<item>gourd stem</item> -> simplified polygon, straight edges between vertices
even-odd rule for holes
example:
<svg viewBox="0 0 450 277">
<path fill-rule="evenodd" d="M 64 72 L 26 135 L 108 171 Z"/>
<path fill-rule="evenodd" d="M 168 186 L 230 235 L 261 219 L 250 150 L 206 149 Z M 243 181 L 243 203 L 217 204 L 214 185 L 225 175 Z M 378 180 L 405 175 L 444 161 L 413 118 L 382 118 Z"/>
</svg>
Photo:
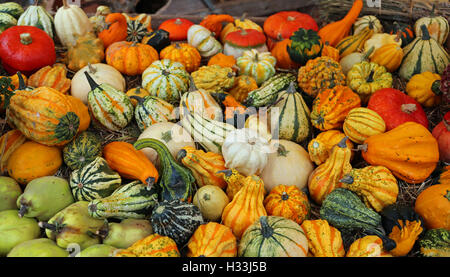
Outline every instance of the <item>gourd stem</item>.
<svg viewBox="0 0 450 277">
<path fill-rule="evenodd" d="M 354 182 L 354 178 L 350 175 L 345 175 L 341 180 L 340 178 L 339 182 L 347 184 L 353 184 Z"/>
<path fill-rule="evenodd" d="M 182 22 L 180 18 L 176 18 L 176 19 L 174 23 L 178 25 L 182 24 Z"/>
<path fill-rule="evenodd" d="M 146 179 L 146 186 L 147 190 L 151 190 L 153 187 L 156 181 L 157 180 L 153 177 L 150 177 Z"/>
<path fill-rule="evenodd" d="M 294 82 L 290 82 L 289 86 L 286 91 L 287 91 L 287 93 L 291 94 L 296 93 L 296 90 Z"/>
<path fill-rule="evenodd" d="M 416 104 L 412 104 L 412 103 L 410 104 L 405 104 L 401 105 L 401 111 L 405 113 L 410 114 L 416 111 L 417 109 L 417 108 Z"/>
<path fill-rule="evenodd" d="M 284 191 L 283 190 L 281 197 L 281 199 L 285 201 L 289 199 L 289 195 Z"/>
<path fill-rule="evenodd" d="M 99 85 L 100 84 L 97 84 L 89 74 L 88 72 L 84 72 L 88 81 L 89 85 L 90 85 L 91 89 L 92 90 L 96 89 Z"/>
<path fill-rule="evenodd" d="M 62 0 L 64 8 L 67 8 L 65 9 L 69 8 L 70 8 L 70 7 L 67 2 L 67 0 Z"/>
<path fill-rule="evenodd" d="M 42 221 L 38 223 L 39 227 L 41 228 L 48 229 L 54 232 L 57 232 L 58 230 L 58 226 L 55 224 L 51 224 L 47 222 L 42 222 Z"/>
<path fill-rule="evenodd" d="M 435 81 L 434 81 L 431 87 L 432 92 L 436 95 L 441 95 L 442 93 L 442 91 L 440 89 L 441 84 L 441 80 L 437 80 Z"/>
<path fill-rule="evenodd" d="M 366 81 L 366 82 L 370 83 L 374 82 L 374 76 L 375 72 L 376 71 L 372 70 L 371 71 Z"/>
<path fill-rule="evenodd" d="M 262 235 L 264 238 L 268 238 L 272 236 L 273 234 L 273 228 L 270 227 L 267 220 L 267 216 L 261 216 L 259 222 L 260 220 L 261 230 Z"/>
<path fill-rule="evenodd" d="M 177 154 L 177 161 L 180 162 L 187 156 L 187 151 L 185 149 L 181 149 Z"/>
<path fill-rule="evenodd" d="M 223 173 L 226 177 L 230 177 L 232 175 L 232 171 L 231 169 L 227 169 L 225 170 L 217 171 L 216 173 L 218 174 Z"/>
<path fill-rule="evenodd" d="M 24 33 L 20 34 L 20 42 L 24 45 L 28 45 L 32 43 L 33 41 L 30 33 Z"/>
<path fill-rule="evenodd" d="M 346 143 L 348 139 L 348 138 L 346 135 L 337 145 L 338 147 L 343 148 L 347 148 L 347 144 Z"/>
<path fill-rule="evenodd" d="M 88 67 L 89 73 L 93 74 L 97 72 L 95 71 L 97 71 L 95 67 L 93 67 L 91 63 L 88 63 Z"/>
<path fill-rule="evenodd" d="M 140 106 L 141 105 L 142 105 L 144 101 L 144 98 L 134 95 L 130 96 L 130 98 L 136 100 Z"/>
<path fill-rule="evenodd" d="M 246 12 L 242 14 L 240 18 L 240 22 L 241 21 L 245 20 L 248 14 L 248 12 L 247 14 Z"/>
<path fill-rule="evenodd" d="M 278 156 L 281 156 L 286 157 L 289 152 L 290 151 L 287 151 L 285 147 L 281 144 L 279 144 L 278 147 L 277 152 Z"/>
<path fill-rule="evenodd" d="M 194 80 L 193 80 L 192 76 L 189 76 L 190 83 L 189 92 L 197 91 L 198 89 L 195 84 Z"/>
<path fill-rule="evenodd" d="M 24 90 L 26 87 L 26 85 L 22 75 L 20 72 L 17 72 L 18 79 L 19 81 L 19 85 L 18 90 Z"/>
<path fill-rule="evenodd" d="M 431 12 L 430 13 L 430 17 L 435 17 L 435 13 L 436 5 L 437 4 L 433 3 Z"/>
<path fill-rule="evenodd" d="M 105 238 L 107 237 L 109 233 L 109 229 L 107 223 L 106 225 L 98 230 L 97 230 L 95 234 L 98 236 L 99 236 L 104 239 Z"/>
<path fill-rule="evenodd" d="M 34 6 L 38 6 L 39 2 L 39 0 L 35 0 L 33 4 Z"/>
<path fill-rule="evenodd" d="M 363 145 L 358 145 L 358 146 L 356 150 L 358 151 L 362 151 L 367 152 L 368 149 L 368 145 L 366 144 L 361 144 Z"/>
<path fill-rule="evenodd" d="M 21 204 L 20 207 L 18 214 L 19 217 L 22 218 L 24 216 L 28 209 L 28 206 L 24 204 Z"/>
<path fill-rule="evenodd" d="M 424 25 L 420 25 L 422 26 L 420 27 L 422 32 L 422 40 L 430 40 L 431 38 L 428 30 L 426 26 L 427 25 L 422 24 Z"/>
</svg>

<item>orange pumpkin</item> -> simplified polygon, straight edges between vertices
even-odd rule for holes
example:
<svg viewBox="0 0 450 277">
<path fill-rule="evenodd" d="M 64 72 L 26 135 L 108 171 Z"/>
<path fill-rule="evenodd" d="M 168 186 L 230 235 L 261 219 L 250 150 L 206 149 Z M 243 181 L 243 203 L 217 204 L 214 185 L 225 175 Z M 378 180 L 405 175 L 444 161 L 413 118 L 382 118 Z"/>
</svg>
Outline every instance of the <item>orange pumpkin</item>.
<svg viewBox="0 0 450 277">
<path fill-rule="evenodd" d="M 59 91 L 62 93 L 66 94 L 70 88 L 71 84 L 71 80 L 66 77 L 67 71 L 67 67 L 63 64 L 56 64 L 52 66 L 45 66 L 29 77 L 27 85 L 35 88 L 42 87 L 50 87 Z"/>
<path fill-rule="evenodd" d="M 429 187 L 420 193 L 415 202 L 415 210 L 423 219 L 427 228 L 432 229 L 444 228 L 445 229 L 450 230 L 450 184 L 437 184 Z"/>
<path fill-rule="evenodd" d="M 188 29 L 195 24 L 191 21 L 187 19 L 183 18 L 173 18 L 165 21 L 161 23 L 158 29 L 161 29 L 166 31 L 169 32 L 169 39 L 172 41 L 182 41 L 187 40 L 187 35 Z"/>
<path fill-rule="evenodd" d="M 112 13 L 107 15 L 105 19 L 105 23 L 110 25 L 109 27 L 100 32 L 97 36 L 102 40 L 105 50 L 112 44 L 116 42 L 123 41 L 127 38 L 127 22 L 126 18 L 123 14 L 119 13 Z"/>
<path fill-rule="evenodd" d="M 173 61 L 178 62 L 184 65 L 186 69 L 186 71 L 190 73 L 196 71 L 200 66 L 201 60 L 201 56 L 198 50 L 194 47 L 186 43 L 175 43 L 165 48 L 160 52 L 160 56 L 161 60 L 168 59 Z"/>
<path fill-rule="evenodd" d="M 397 70 L 400 66 L 403 60 L 404 55 L 403 50 L 397 43 L 391 43 L 382 46 L 376 50 L 372 56 L 371 55 L 370 61 L 382 66 L 386 68 L 388 72 L 393 72 Z"/>
<path fill-rule="evenodd" d="M 18 130 L 11 130 L 6 133 L 0 137 L 0 174 L 4 175 L 7 171 L 7 162 L 12 153 L 20 146 L 26 141 L 26 137 Z"/>
<path fill-rule="evenodd" d="M 78 134 L 88 129 L 90 125 L 91 120 L 88 108 L 80 99 L 70 95 L 67 95 L 69 101 L 72 105 L 73 109 L 75 113 L 79 118 L 80 122 L 78 130 Z"/>
<path fill-rule="evenodd" d="M 211 31 L 215 36 L 217 40 L 219 38 L 223 27 L 222 28 L 222 24 L 223 22 L 227 22 L 231 23 L 234 22 L 234 18 L 230 15 L 226 14 L 209 14 L 198 24 L 206 28 Z"/>
<path fill-rule="evenodd" d="M 188 252 L 187 257 L 237 257 L 237 241 L 231 229 L 224 225 L 214 222 L 210 222 L 206 224 L 200 225 L 194 233 L 187 244 Z"/>
<path fill-rule="evenodd" d="M 106 51 L 106 60 L 107 64 L 112 66 L 122 73 L 129 76 L 141 75 L 147 67 L 148 67 L 155 61 L 159 59 L 159 54 L 152 46 L 145 44 L 132 42 L 120 41 L 121 42 L 116 42 L 109 46 Z"/>
<path fill-rule="evenodd" d="M 238 69 L 236 65 L 236 59 L 231 55 L 226 55 L 222 53 L 219 53 L 210 58 L 207 64 L 209 66 L 217 64 L 223 67 L 231 67 L 236 73 L 238 70 Z"/>
<path fill-rule="evenodd" d="M 300 68 L 300 64 L 296 63 L 297 62 L 292 61 L 288 52 L 287 51 L 287 47 L 290 47 L 293 41 L 289 39 L 285 39 L 276 43 L 274 46 L 271 51 L 271 55 L 275 57 L 277 61 L 276 65 L 278 68 L 287 69 L 295 69 Z"/>
</svg>

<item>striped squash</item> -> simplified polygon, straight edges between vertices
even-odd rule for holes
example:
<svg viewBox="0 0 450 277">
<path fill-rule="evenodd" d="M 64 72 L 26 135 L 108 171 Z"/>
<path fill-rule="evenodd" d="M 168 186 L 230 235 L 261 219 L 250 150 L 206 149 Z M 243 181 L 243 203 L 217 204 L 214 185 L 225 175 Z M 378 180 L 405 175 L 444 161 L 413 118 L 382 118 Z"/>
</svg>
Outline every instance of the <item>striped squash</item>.
<svg viewBox="0 0 450 277">
<path fill-rule="evenodd" d="M 24 11 L 22 6 L 18 3 L 14 2 L 6 2 L 1 4 L 0 5 L 0 13 L 5 13 L 10 15 L 17 19 L 19 18 L 21 14 L 23 14 Z"/>
<path fill-rule="evenodd" d="M 118 90 L 106 83 L 99 85 L 93 80 L 87 72 L 85 72 L 92 90 L 88 93 L 88 102 L 89 110 L 95 120 L 107 129 L 114 131 L 119 131 L 127 125 L 132 120 L 133 116 L 134 108 L 129 97 L 123 92 Z"/>
<path fill-rule="evenodd" d="M 421 27 L 423 25 L 425 25 L 431 37 L 436 40 L 439 44 L 443 45 L 446 41 L 449 34 L 450 29 L 448 20 L 443 16 L 439 16 L 435 14 L 435 7 L 434 5 L 430 15 L 420 18 L 415 22 L 414 27 L 415 35 L 418 37 L 423 36 L 423 31 Z"/>
<path fill-rule="evenodd" d="M 44 31 L 53 39 L 55 38 L 55 29 L 54 20 L 51 14 L 42 6 L 38 4 L 38 1 L 36 1 L 35 5 L 30 5 L 18 19 L 17 24 L 19 26 L 33 26 L 38 28 Z"/>
<path fill-rule="evenodd" d="M 386 125 L 382 117 L 375 112 L 367 108 L 359 107 L 351 110 L 347 115 L 344 121 L 343 126 L 343 130 L 345 134 L 349 139 L 358 144 L 362 144 L 365 140 L 371 136 L 382 133 L 386 132 Z"/>
<path fill-rule="evenodd" d="M 196 48 L 200 52 L 201 57 L 206 58 L 212 57 L 218 53 L 223 51 L 223 47 L 221 43 L 216 39 L 213 33 L 206 28 L 200 25 L 195 24 L 189 27 L 187 34 L 187 39 L 188 43 Z"/>
<path fill-rule="evenodd" d="M 134 96 L 130 97 L 139 101 L 135 109 L 135 113 L 134 113 L 136 121 L 141 132 L 151 125 L 160 122 L 166 122 L 175 120 L 174 106 L 160 98 L 153 96 L 147 96 L 143 98 Z"/>
<path fill-rule="evenodd" d="M 12 130 L 5 133 L 5 134 L 0 137 L 0 174 L 3 175 L 7 173 L 7 167 L 6 169 L 8 159 L 14 151 L 26 141 L 26 137 L 18 130 Z"/>
<path fill-rule="evenodd" d="M 139 181 L 134 181 L 120 187 L 107 197 L 93 200 L 89 202 L 88 210 L 91 217 L 98 218 L 110 218 L 123 219 L 130 218 L 139 219 L 148 218 L 152 210 L 157 203 L 158 194 L 155 189 L 148 190 L 146 186 Z"/>
<path fill-rule="evenodd" d="M 177 103 L 180 99 L 182 94 L 188 90 L 189 86 L 189 74 L 181 63 L 167 59 L 162 59 L 154 62 L 142 73 L 142 87 L 146 89 L 151 95 L 158 97 L 172 104 Z"/>
<path fill-rule="evenodd" d="M 391 254 L 383 248 L 383 242 L 381 238 L 377 236 L 373 235 L 369 235 L 356 240 L 350 245 L 345 257 L 392 257 L 392 254 Z"/>
<path fill-rule="evenodd" d="M 106 160 L 101 157 L 97 157 L 91 162 L 79 169 L 74 170 L 71 175 L 69 183 L 74 197 L 77 201 L 90 201 L 103 198 L 110 196 L 113 192 L 121 186 L 122 179 L 119 174 L 111 169 L 107 163 Z"/>
<path fill-rule="evenodd" d="M 308 152 L 311 160 L 317 165 L 323 164 L 327 160 L 331 154 L 332 148 L 340 142 L 346 135 L 338 130 L 330 130 L 323 132 L 319 133 L 317 137 L 311 140 L 308 145 Z M 349 139 L 346 142 L 348 149 L 353 149 L 353 144 Z M 352 156 L 353 158 L 353 151 Z"/>
<path fill-rule="evenodd" d="M 128 248 L 120 251 L 116 253 L 115 257 L 180 257 L 180 253 L 176 244 L 170 237 L 162 236 L 157 234 L 153 234 L 136 242 Z"/>
<path fill-rule="evenodd" d="M 42 68 L 28 78 L 27 85 L 31 87 L 50 87 L 59 91 L 66 95 L 70 88 L 71 84 L 71 80 L 66 77 L 67 73 L 67 69 L 65 65 L 60 63 L 58 63 L 52 66 L 46 66 Z"/>
<path fill-rule="evenodd" d="M 80 134 L 72 141 L 66 145 L 63 149 L 63 158 L 66 165 L 72 170 L 80 169 L 87 164 L 92 162 L 97 157 L 101 156 L 102 152 L 102 146 L 100 138 L 96 133 L 85 131 Z"/>
<path fill-rule="evenodd" d="M 306 220 L 300 225 L 303 229 L 308 240 L 309 251 L 311 256 L 316 257 L 344 257 L 345 253 L 343 242 L 340 231 L 332 226 L 325 220 L 321 219 L 315 220 Z"/>
<path fill-rule="evenodd" d="M 239 243 L 239 257 L 306 257 L 308 252 L 308 241 L 302 228 L 296 222 L 282 217 L 272 216 L 262 216 L 247 228 Z"/>
<path fill-rule="evenodd" d="M 342 39 L 336 46 L 336 47 L 339 51 L 341 59 L 342 58 L 350 54 L 355 52 L 359 52 L 363 50 L 365 42 L 374 34 L 374 29 L 369 27 L 359 33 L 351 36 L 348 36 Z"/>
<path fill-rule="evenodd" d="M 276 62 L 276 58 L 272 56 L 270 52 L 261 52 L 261 53 L 254 49 L 250 49 L 252 50 L 245 51 L 237 60 L 236 64 L 239 68 L 240 75 L 247 75 L 255 79 L 258 85 L 259 86 L 271 77 L 275 75 L 276 71 L 275 68 Z"/>
<path fill-rule="evenodd" d="M 450 56 L 442 46 L 434 39 L 430 35 L 426 26 L 422 24 L 421 28 L 423 33 L 421 37 L 417 37 L 408 45 L 403 49 L 404 53 L 404 57 L 399 70 L 399 76 L 407 80 L 410 80 L 412 76 L 428 71 L 437 74 L 442 74 L 445 68 L 450 62 Z"/>
<path fill-rule="evenodd" d="M 192 113 L 197 113 L 209 119 L 220 121 L 223 121 L 223 114 L 222 110 L 220 106 L 211 94 L 207 91 L 203 89 L 198 89 L 192 80 L 191 83 L 188 93 L 187 91 L 181 98 L 180 103 L 180 117 L 183 118 L 187 112 Z M 187 110 L 184 109 L 185 106 Z"/>
<path fill-rule="evenodd" d="M 368 28 L 372 28 L 374 31 L 374 33 L 382 33 L 383 31 L 383 27 L 380 21 L 376 16 L 370 15 L 359 17 L 353 25 L 353 34 L 355 35 L 359 34 L 363 32 Z"/>
<path fill-rule="evenodd" d="M 279 138 L 288 140 L 299 143 L 305 140 L 309 135 L 311 131 L 310 124 L 310 111 L 302 97 L 301 94 L 296 91 L 295 83 L 292 81 L 287 90 L 281 91 L 278 95 L 277 104 L 272 107 L 271 110 L 278 109 L 279 113 L 278 127 L 279 131 Z"/>
<path fill-rule="evenodd" d="M 126 41 L 140 43 L 145 36 L 149 34 L 148 31 L 147 26 L 137 20 L 127 20 L 127 34 Z"/>
<path fill-rule="evenodd" d="M 17 24 L 17 20 L 12 16 L 6 13 L 0 13 L 0 33 L 13 26 L 16 26 Z"/>
<path fill-rule="evenodd" d="M 237 241 L 230 228 L 221 224 L 214 222 L 210 222 L 206 224 L 200 225 L 189 240 L 187 247 L 188 248 L 187 257 L 237 257 Z"/>
<path fill-rule="evenodd" d="M 291 73 L 278 73 L 264 82 L 260 87 L 249 92 L 248 95 L 243 104 L 247 106 L 251 106 L 258 107 L 265 106 L 273 103 L 277 98 L 279 92 L 288 87 L 290 83 L 296 81 L 296 76 Z"/>
<path fill-rule="evenodd" d="M 150 219 L 153 231 L 158 234 L 169 237 L 175 241 L 177 245 L 184 245 L 190 238 L 199 226 L 205 222 L 198 207 L 190 203 L 185 202 L 178 199 L 170 201 L 163 201 L 158 203 L 152 213 Z"/>
</svg>

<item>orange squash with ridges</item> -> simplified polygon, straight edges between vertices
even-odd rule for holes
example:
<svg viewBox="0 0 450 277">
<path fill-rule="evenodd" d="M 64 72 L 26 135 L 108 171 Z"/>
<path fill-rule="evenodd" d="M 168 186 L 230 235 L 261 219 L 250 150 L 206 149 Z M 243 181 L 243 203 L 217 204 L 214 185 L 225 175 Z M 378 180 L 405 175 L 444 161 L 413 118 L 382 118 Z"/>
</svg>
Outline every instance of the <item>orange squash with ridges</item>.
<svg viewBox="0 0 450 277">
<path fill-rule="evenodd" d="M 340 231 L 337 229 L 329 225 L 327 221 L 319 219 L 317 220 L 306 220 L 300 225 L 303 229 L 308 240 L 308 246 L 311 256 L 318 257 L 344 257 L 345 253 L 343 242 Z"/>
<path fill-rule="evenodd" d="M 231 229 L 224 225 L 214 222 L 210 222 L 199 226 L 190 239 L 187 245 L 188 250 L 187 257 L 237 257 L 237 241 Z"/>
</svg>

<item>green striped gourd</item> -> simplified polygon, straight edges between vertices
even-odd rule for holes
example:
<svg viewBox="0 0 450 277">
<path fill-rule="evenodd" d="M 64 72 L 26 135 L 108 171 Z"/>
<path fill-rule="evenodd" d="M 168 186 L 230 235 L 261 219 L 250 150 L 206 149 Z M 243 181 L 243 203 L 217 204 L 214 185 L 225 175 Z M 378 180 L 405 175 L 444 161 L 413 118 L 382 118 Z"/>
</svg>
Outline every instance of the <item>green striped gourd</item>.
<svg viewBox="0 0 450 277">
<path fill-rule="evenodd" d="M 110 196 L 113 192 L 121 186 L 121 176 L 110 168 L 105 159 L 98 157 L 85 166 L 72 172 L 70 179 L 70 185 L 74 198 L 80 201 L 90 201 Z"/>
<path fill-rule="evenodd" d="M 371 15 L 367 15 L 359 18 L 357 20 L 353 25 L 353 34 L 356 35 L 362 32 L 367 28 L 372 28 L 374 31 L 374 33 L 382 33 L 383 31 L 383 27 L 380 21 L 376 16 Z"/>
<path fill-rule="evenodd" d="M 173 105 L 167 102 L 160 98 L 153 96 L 147 96 L 143 98 L 136 96 L 131 96 L 132 99 L 137 99 L 138 103 L 135 109 L 135 118 L 137 123 L 140 130 L 143 131 L 148 127 L 153 124 L 161 122 L 167 122 L 175 120 L 175 115 L 173 112 L 174 108 Z"/>
<path fill-rule="evenodd" d="M 426 25 L 427 28 L 431 37 L 435 39 L 439 44 L 443 45 L 447 40 L 449 33 L 450 29 L 448 19 L 443 16 L 438 16 L 440 15 L 435 14 L 435 6 L 434 4 L 430 15 L 420 18 L 415 22 L 414 27 L 414 31 L 416 36 L 422 36 L 423 34 L 421 27 L 422 25 Z"/>
<path fill-rule="evenodd" d="M 190 203 L 183 202 L 179 200 L 173 200 L 171 201 L 165 201 L 158 203 L 153 212 L 150 219 L 153 231 L 160 235 L 169 237 L 175 241 L 179 245 L 184 245 L 189 239 L 200 225 L 204 223 L 204 220 L 198 207 Z"/>
<path fill-rule="evenodd" d="M 8 2 L 4 3 L 1 3 L 0 6 L 0 13 L 4 13 L 8 14 L 12 16 L 16 19 L 18 19 L 23 12 L 24 12 L 23 7 L 19 4 L 15 2 Z"/>
<path fill-rule="evenodd" d="M 134 114 L 134 107 L 129 97 L 123 92 L 118 90 L 106 83 L 98 85 L 86 71 L 85 74 L 91 87 L 91 91 L 88 94 L 88 107 L 93 119 L 109 130 L 118 131 L 127 126 L 132 119 Z"/>
<path fill-rule="evenodd" d="M 164 143 L 156 139 L 139 139 L 133 146 L 138 150 L 149 147 L 156 151 L 160 160 L 160 176 L 158 182 L 158 186 L 160 190 L 160 202 L 165 200 L 169 201 L 177 199 L 182 201 L 191 202 L 195 191 L 195 179 L 189 169 L 179 164 L 172 155 L 170 151 Z"/>
<path fill-rule="evenodd" d="M 311 130 L 310 125 L 310 111 L 303 99 L 300 93 L 297 92 L 295 86 L 295 82 L 291 82 L 291 83 L 287 90 L 283 91 L 278 94 L 277 104 L 272 107 L 271 109 L 277 108 L 279 113 L 279 123 L 278 127 L 279 131 L 279 138 L 288 140 L 299 143 L 305 140 L 309 135 Z"/>
<path fill-rule="evenodd" d="M 90 216 L 97 218 L 108 218 L 125 219 L 130 218 L 139 219 L 148 218 L 152 210 L 158 201 L 158 195 L 155 189 L 149 189 L 139 181 L 134 181 L 130 183 L 120 187 L 109 196 L 104 198 L 92 200 L 89 204 L 88 209 Z"/>
<path fill-rule="evenodd" d="M 14 17 L 9 14 L 5 13 L 0 13 L 0 33 L 13 26 L 17 25 L 17 21 Z"/>
<path fill-rule="evenodd" d="M 80 134 L 72 141 L 67 144 L 63 149 L 63 158 L 65 163 L 71 170 L 75 170 L 81 168 L 87 164 L 93 161 L 96 157 L 101 156 L 102 152 L 102 148 L 101 141 L 98 135 L 92 132 L 85 131 Z"/>
<path fill-rule="evenodd" d="M 147 26 L 142 23 L 138 20 L 128 20 L 127 23 L 127 36 L 126 41 L 135 42 L 140 43 L 145 36 L 148 35 L 148 31 Z"/>
<path fill-rule="evenodd" d="M 52 38 L 54 38 L 55 31 L 54 22 L 53 18 L 45 8 L 41 6 L 37 3 L 34 5 L 30 5 L 25 11 L 18 19 L 17 25 L 22 26 L 33 26 L 43 30 Z"/>
<path fill-rule="evenodd" d="M 338 49 L 340 54 L 341 59 L 342 58 L 352 53 L 356 52 L 360 52 L 364 49 L 364 45 L 367 40 L 371 38 L 371 37 L 374 33 L 374 29 L 370 27 L 368 27 L 358 34 L 350 36 L 348 36 L 344 38 L 337 44 L 336 49 Z"/>
<path fill-rule="evenodd" d="M 189 87 L 189 74 L 181 63 L 166 59 L 158 60 L 152 63 L 142 74 L 142 87 L 146 89 L 151 95 L 158 97 L 172 104 L 176 103 L 181 99 L 181 95 L 187 91 Z"/>
<path fill-rule="evenodd" d="M 442 74 L 447 65 L 450 63 L 450 56 L 442 46 L 434 39 L 430 35 L 426 26 L 422 24 L 422 37 L 417 37 L 408 45 L 403 49 L 404 57 L 399 70 L 399 76 L 407 80 L 410 80 L 412 76 L 428 71 L 437 74 Z"/>
<path fill-rule="evenodd" d="M 292 61 L 297 63 L 302 66 L 306 65 L 307 62 L 321 56 L 324 45 L 316 30 L 300 28 L 294 32 L 290 38 L 292 42 L 291 45 L 286 47 L 287 52 Z"/>
<path fill-rule="evenodd" d="M 236 63 L 239 69 L 239 75 L 246 75 L 254 78 L 257 84 L 260 85 L 262 84 L 270 78 L 274 76 L 276 72 L 275 68 L 276 62 L 276 57 L 272 56 L 270 52 L 259 52 L 255 49 L 251 49 L 243 52 L 242 56 L 237 58 Z"/>
<path fill-rule="evenodd" d="M 262 84 L 259 88 L 250 92 L 244 102 L 244 105 L 249 106 L 258 107 L 265 106 L 271 104 L 275 101 L 277 97 L 279 92 L 285 88 L 292 82 L 296 82 L 296 75 L 289 73 L 280 73 L 275 75 Z"/>
</svg>

